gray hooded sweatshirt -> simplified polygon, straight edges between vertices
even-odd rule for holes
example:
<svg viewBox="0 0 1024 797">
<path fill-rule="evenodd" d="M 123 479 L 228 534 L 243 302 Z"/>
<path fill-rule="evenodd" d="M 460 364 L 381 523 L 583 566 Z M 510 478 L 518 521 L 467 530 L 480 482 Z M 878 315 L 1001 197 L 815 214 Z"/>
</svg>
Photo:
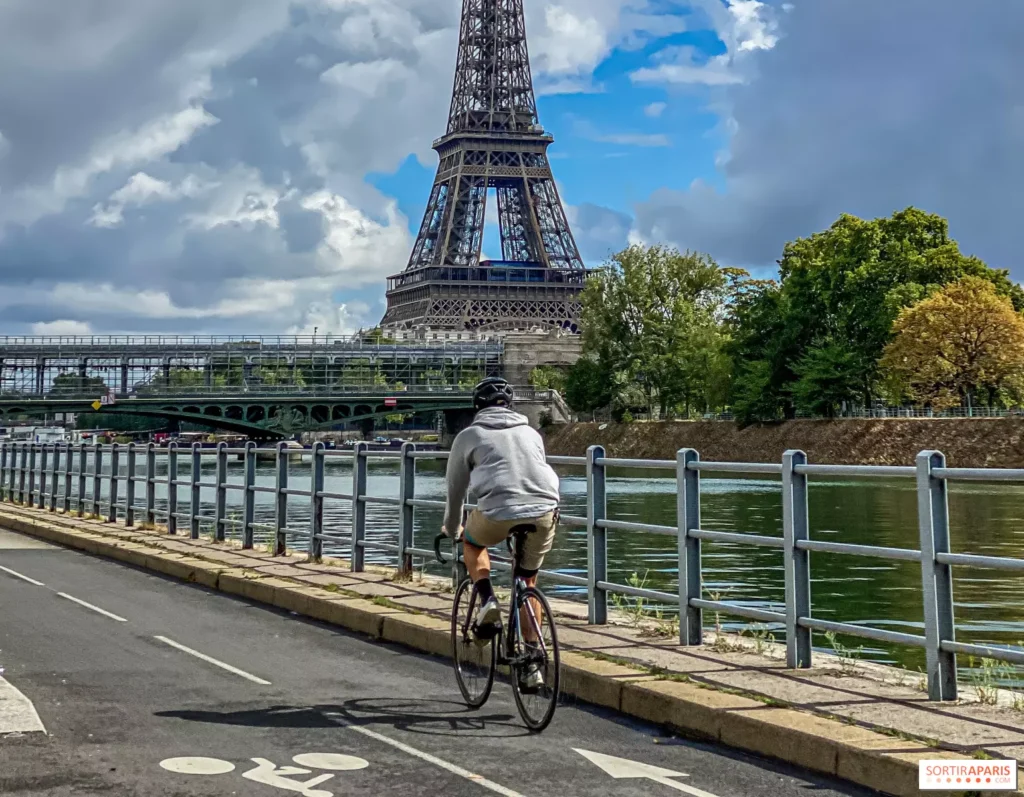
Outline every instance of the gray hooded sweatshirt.
<svg viewBox="0 0 1024 797">
<path fill-rule="evenodd" d="M 460 528 L 468 489 L 469 498 L 487 518 L 498 521 L 539 518 L 554 510 L 559 504 L 559 478 L 547 463 L 543 441 L 539 433 L 530 427 L 527 417 L 505 408 L 495 407 L 480 411 L 470 426 L 458 434 L 453 444 L 447 468 L 447 509 L 443 527 L 452 534 Z"/>
</svg>

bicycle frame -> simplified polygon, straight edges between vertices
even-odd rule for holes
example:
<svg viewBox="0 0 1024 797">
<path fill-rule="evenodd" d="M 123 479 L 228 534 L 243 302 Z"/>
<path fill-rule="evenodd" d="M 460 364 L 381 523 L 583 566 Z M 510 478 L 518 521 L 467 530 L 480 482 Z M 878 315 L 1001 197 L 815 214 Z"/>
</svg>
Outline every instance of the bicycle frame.
<svg viewBox="0 0 1024 797">
<path fill-rule="evenodd" d="M 521 592 L 527 588 L 524 578 L 517 575 L 522 545 L 527 532 L 519 532 L 509 537 L 509 547 L 513 557 L 513 571 L 512 586 L 508 610 L 508 622 L 499 628 L 495 640 L 498 665 L 515 666 L 526 664 L 529 659 L 525 656 L 515 656 L 514 646 L 521 624 L 520 614 L 516 609 Z M 546 657 L 548 653 L 544 643 L 542 631 L 532 603 L 528 602 L 526 606 L 527 614 L 533 626 L 542 655 Z M 478 595 L 475 584 L 472 590 L 465 624 L 462 630 L 463 635 L 469 633 L 474 619 Z M 440 543 L 445 536 L 441 535 L 435 541 L 435 549 L 438 559 L 444 564 L 444 560 L 440 553 Z"/>
</svg>

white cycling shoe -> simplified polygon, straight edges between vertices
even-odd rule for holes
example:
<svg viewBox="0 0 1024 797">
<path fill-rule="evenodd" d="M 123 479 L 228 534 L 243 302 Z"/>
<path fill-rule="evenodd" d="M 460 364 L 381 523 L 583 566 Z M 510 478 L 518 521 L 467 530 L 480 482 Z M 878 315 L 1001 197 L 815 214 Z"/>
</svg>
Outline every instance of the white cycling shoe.
<svg viewBox="0 0 1024 797">
<path fill-rule="evenodd" d="M 496 598 L 492 597 L 477 610 L 474 625 L 475 631 L 474 635 L 477 645 L 485 646 L 492 640 L 496 632 L 500 620 L 501 610 Z"/>
</svg>

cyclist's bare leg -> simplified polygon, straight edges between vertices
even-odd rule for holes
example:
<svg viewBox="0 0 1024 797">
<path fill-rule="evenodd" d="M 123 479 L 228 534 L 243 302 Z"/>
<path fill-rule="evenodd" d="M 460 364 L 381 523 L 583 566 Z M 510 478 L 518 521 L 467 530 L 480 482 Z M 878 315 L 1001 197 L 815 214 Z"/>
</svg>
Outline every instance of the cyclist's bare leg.
<svg viewBox="0 0 1024 797">
<path fill-rule="evenodd" d="M 539 602 L 531 599 L 529 605 L 532 609 L 532 614 L 527 610 L 527 606 L 525 603 L 520 611 L 520 622 L 524 640 L 529 643 L 536 643 L 538 640 L 537 628 L 542 627 L 543 619 L 543 615 L 542 608 Z M 522 579 L 527 587 L 536 587 L 538 579 L 536 575 Z"/>
<path fill-rule="evenodd" d="M 479 548 L 469 543 L 464 541 L 463 551 L 465 564 L 469 575 L 474 584 L 478 582 L 481 578 L 489 578 L 491 573 L 491 565 L 488 550 L 485 548 Z"/>
</svg>

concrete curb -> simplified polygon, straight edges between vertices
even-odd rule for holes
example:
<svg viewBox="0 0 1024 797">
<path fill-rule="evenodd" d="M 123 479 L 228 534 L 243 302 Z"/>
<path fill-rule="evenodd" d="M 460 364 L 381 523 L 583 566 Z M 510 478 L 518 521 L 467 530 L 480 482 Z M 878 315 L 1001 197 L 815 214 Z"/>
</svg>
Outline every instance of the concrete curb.
<svg viewBox="0 0 1024 797">
<path fill-rule="evenodd" d="M 563 692 L 587 703 L 604 707 L 666 728 L 837 777 L 897 797 L 918 795 L 918 761 L 924 759 L 956 759 L 965 757 L 841 722 L 686 682 L 663 679 L 611 662 L 564 650 L 562 656 Z M 276 577 L 268 576 L 104 535 L 102 529 L 112 527 L 96 522 L 96 534 L 59 525 L 60 515 L 28 519 L 20 512 L 12 513 L 0 509 L 0 525 L 24 534 L 294 613 L 373 638 L 438 656 L 450 657 L 450 626 L 446 621 Z"/>
</svg>

